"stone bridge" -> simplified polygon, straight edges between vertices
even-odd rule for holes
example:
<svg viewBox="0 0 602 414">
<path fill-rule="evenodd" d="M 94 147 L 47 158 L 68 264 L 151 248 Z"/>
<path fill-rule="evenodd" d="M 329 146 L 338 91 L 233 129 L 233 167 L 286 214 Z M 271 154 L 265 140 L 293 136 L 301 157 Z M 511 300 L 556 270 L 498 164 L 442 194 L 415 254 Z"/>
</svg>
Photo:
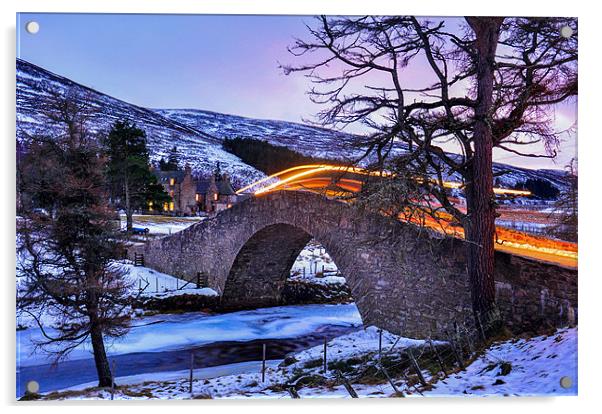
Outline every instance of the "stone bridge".
<svg viewBox="0 0 602 414">
<path fill-rule="evenodd" d="M 199 271 L 206 275 L 208 285 L 220 294 L 223 307 L 229 309 L 270 306 L 280 304 L 280 293 L 296 257 L 312 237 L 322 244 L 346 279 L 365 325 L 375 325 L 396 333 L 416 337 L 432 336 L 439 337 L 456 321 L 464 321 L 471 316 L 471 307 L 464 244 L 461 240 L 441 236 L 430 231 L 377 214 L 361 212 L 347 204 L 308 192 L 281 191 L 246 200 L 208 219 L 171 236 L 149 242 L 137 250 L 144 253 L 146 265 L 162 272 L 193 281 Z M 509 324 L 520 329 L 537 327 L 540 323 L 561 324 L 575 321 L 577 301 L 577 271 L 504 253 L 496 252 L 496 287 L 499 305 Z"/>
</svg>

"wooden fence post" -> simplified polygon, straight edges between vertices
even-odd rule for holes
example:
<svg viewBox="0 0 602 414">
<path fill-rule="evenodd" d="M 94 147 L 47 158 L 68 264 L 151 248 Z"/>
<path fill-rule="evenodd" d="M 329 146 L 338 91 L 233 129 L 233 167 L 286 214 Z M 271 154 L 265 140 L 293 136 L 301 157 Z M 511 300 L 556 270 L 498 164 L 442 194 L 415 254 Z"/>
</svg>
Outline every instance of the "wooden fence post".
<svg viewBox="0 0 602 414">
<path fill-rule="evenodd" d="M 324 337 L 323 350 L 323 372 L 326 373 L 327 371 L 327 339 L 328 338 Z"/>
<path fill-rule="evenodd" d="M 379 341 L 378 350 L 379 356 L 379 360 L 382 364 L 382 329 L 379 329 Z"/>
<path fill-rule="evenodd" d="M 191 398 L 193 395 L 193 380 L 194 360 L 194 354 L 195 353 L 191 352 L 190 357 L 190 364 L 189 383 L 189 391 Z"/>
<path fill-rule="evenodd" d="M 428 385 L 415 358 L 410 348 L 409 350 L 409 347 L 406 351 L 409 357 L 414 370 L 416 373 L 420 382 L 423 386 L 424 386 Z"/>
<path fill-rule="evenodd" d="M 447 375 L 444 364 L 437 349 L 436 348 L 433 344 L 431 339 L 429 338 L 427 341 L 431 349 L 435 355 L 437 361 L 440 366 L 442 373 L 443 371 L 444 376 L 448 376 Z"/>
<path fill-rule="evenodd" d="M 336 371 L 336 375 L 342 383 L 347 391 L 353 399 L 354 398 L 358 398 L 357 394 L 347 379 L 342 373 L 341 371 Z"/>
<path fill-rule="evenodd" d="M 392 387 L 394 389 L 395 393 L 399 394 L 403 397 L 404 396 L 402 392 L 398 389 L 396 385 L 392 379 L 389 375 L 387 371 L 381 362 L 379 365 L 379 368 L 386 378 Z"/>
<path fill-rule="evenodd" d="M 267 344 L 263 343 L 262 350 L 262 382 L 265 382 L 266 362 L 266 345 Z"/>
<path fill-rule="evenodd" d="M 484 343 L 485 343 L 487 339 L 485 334 L 484 329 L 481 318 L 480 317 L 480 313 L 478 312 L 477 311 L 476 315 L 479 331 L 481 335 L 483 342 Z"/>
<path fill-rule="evenodd" d="M 290 386 L 286 388 L 288 389 L 287 390 L 291 396 L 291 398 L 296 399 L 300 399 L 300 396 L 297 391 L 295 387 L 294 386 Z"/>
<path fill-rule="evenodd" d="M 463 370 L 465 368 L 464 365 L 463 361 L 458 352 L 455 345 L 455 342 L 452 337 L 448 334 L 448 339 L 450 343 L 451 348 L 459 367 Z"/>
</svg>

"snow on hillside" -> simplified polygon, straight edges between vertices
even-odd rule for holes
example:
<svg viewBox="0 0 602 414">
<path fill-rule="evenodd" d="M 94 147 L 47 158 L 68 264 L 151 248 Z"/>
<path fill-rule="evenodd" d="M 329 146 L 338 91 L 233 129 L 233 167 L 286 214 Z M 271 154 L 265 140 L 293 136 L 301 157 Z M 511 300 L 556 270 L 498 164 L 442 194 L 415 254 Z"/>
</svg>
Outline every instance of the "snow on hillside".
<svg viewBox="0 0 602 414">
<path fill-rule="evenodd" d="M 362 149 L 352 148 L 350 144 L 358 137 L 351 134 L 331 130 L 297 123 L 273 120 L 255 119 L 194 109 L 154 109 L 155 112 L 181 124 L 209 134 L 219 139 L 242 137 L 247 137 L 264 140 L 276 145 L 284 146 L 306 155 L 315 157 L 348 160 L 357 158 L 362 155 Z M 556 170 L 533 170 L 511 166 L 506 164 L 494 163 L 494 173 L 499 174 L 504 173 L 499 178 L 499 185 L 505 187 L 512 187 L 519 182 L 523 182 L 530 178 L 540 178 L 548 181 L 562 189 L 566 184 L 563 178 L 566 173 Z M 398 143 L 398 147 L 394 151 L 402 153 L 405 149 L 405 145 Z M 458 181 L 459 177 L 450 176 L 445 178 Z"/>
<path fill-rule="evenodd" d="M 221 148 L 221 141 L 227 137 L 249 137 L 266 140 L 276 145 L 280 145 L 310 156 L 342 160 L 356 159 L 362 150 L 351 148 L 350 144 L 356 137 L 350 134 L 298 123 L 274 120 L 263 120 L 194 109 L 149 109 L 130 104 L 79 84 L 17 58 L 17 140 L 25 140 L 27 135 L 48 134 L 48 123 L 40 113 L 39 102 L 44 93 L 43 85 L 50 85 L 60 89 L 75 88 L 90 95 L 98 112 L 93 118 L 91 129 L 96 132 L 107 131 L 113 122 L 122 119 L 132 120 L 147 133 L 149 148 L 153 161 L 166 156 L 174 145 L 180 149 L 182 163 L 189 163 L 195 172 L 204 173 L 212 171 L 219 160 L 224 171 L 237 178 L 244 185 L 265 175 Z M 565 185 L 563 178 L 566 173 L 556 170 L 531 170 L 497 163 L 494 167 L 495 173 L 506 172 L 499 179 L 499 186 L 510 187 L 529 178 L 542 178 L 561 188 Z M 401 145 L 395 151 L 405 150 Z M 455 180 L 459 177 L 448 177 Z"/>
<path fill-rule="evenodd" d="M 232 115 L 194 109 L 154 109 L 155 112 L 181 124 L 209 134 L 221 140 L 226 138 L 247 137 L 269 141 L 273 144 L 288 147 L 305 155 L 323 158 L 338 159 L 347 159 L 358 155 L 357 151 L 352 151 L 349 145 L 355 137 L 349 134 L 313 126 L 290 122 L 274 120 L 255 119 Z"/>
<path fill-rule="evenodd" d="M 527 396 L 577 395 L 578 386 L 577 365 L 577 328 L 559 329 L 555 334 L 527 339 L 512 340 L 496 344 L 491 347 L 465 370 L 452 375 L 444 380 L 440 380 L 431 391 L 424 392 L 426 396 L 439 395 L 444 396 L 463 395 L 478 396 L 497 395 L 512 396 L 510 395 Z M 560 379 L 567 376 L 571 383 L 569 387 L 563 389 Z M 502 370 L 502 363 L 506 366 L 507 373 Z"/>
<path fill-rule="evenodd" d="M 88 126 L 92 133 L 100 133 L 108 131 L 114 122 L 120 120 L 130 120 L 146 132 L 149 151 L 153 160 L 157 160 L 168 155 L 169 151 L 174 145 L 178 147 L 182 164 L 189 163 L 195 173 L 206 173 L 212 171 L 219 160 L 223 171 L 235 176 L 243 184 L 249 183 L 263 177 L 263 173 L 244 163 L 237 157 L 223 150 L 220 141 L 207 134 L 166 118 L 152 111 L 114 98 L 79 84 L 22 60 L 17 59 L 16 81 L 17 109 L 17 139 L 21 141 L 32 135 L 47 135 L 52 132 L 47 120 L 40 112 L 40 104 L 47 88 L 62 90 L 73 88 L 90 97 L 93 108 L 97 110 Z"/>
</svg>

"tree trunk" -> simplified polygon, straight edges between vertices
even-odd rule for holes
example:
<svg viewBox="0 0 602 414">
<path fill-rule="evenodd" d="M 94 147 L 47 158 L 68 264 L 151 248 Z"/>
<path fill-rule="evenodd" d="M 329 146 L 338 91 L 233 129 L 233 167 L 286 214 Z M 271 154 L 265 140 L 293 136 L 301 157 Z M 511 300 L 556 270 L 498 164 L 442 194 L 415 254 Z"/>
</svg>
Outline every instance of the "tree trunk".
<svg viewBox="0 0 602 414">
<path fill-rule="evenodd" d="M 467 184 L 467 218 L 464 224 L 468 253 L 468 269 L 474 313 L 478 324 L 482 324 L 483 331 L 489 335 L 496 334 L 501 326 L 500 316 L 495 303 L 494 262 L 495 208 L 492 162 L 493 139 L 490 125 L 494 80 L 495 56 L 502 18 L 490 18 L 476 17 L 467 19 L 475 34 L 477 93 L 477 104 L 474 115 L 474 155 L 470 163 Z"/>
<path fill-rule="evenodd" d="M 126 176 L 125 185 L 125 201 L 126 223 L 126 230 L 128 234 L 132 232 L 133 226 L 133 211 L 131 207 L 130 195 L 129 190 L 129 184 Z"/>
<path fill-rule="evenodd" d="M 95 319 L 93 316 L 92 319 L 90 334 L 96 368 L 99 382 L 98 387 L 110 387 L 112 384 L 112 375 L 104 344 L 103 336 L 101 327 Z"/>
</svg>

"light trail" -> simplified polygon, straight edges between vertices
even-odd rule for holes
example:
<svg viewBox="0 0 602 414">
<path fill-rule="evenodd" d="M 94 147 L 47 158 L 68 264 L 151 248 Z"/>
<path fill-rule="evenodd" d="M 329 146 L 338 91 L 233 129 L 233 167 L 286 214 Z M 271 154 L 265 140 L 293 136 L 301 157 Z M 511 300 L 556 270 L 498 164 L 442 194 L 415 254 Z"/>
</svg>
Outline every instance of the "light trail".
<svg viewBox="0 0 602 414">
<path fill-rule="evenodd" d="M 373 176 L 391 176 L 391 172 L 376 172 L 357 167 L 343 166 L 324 164 L 309 164 L 290 168 L 276 173 L 252 183 L 238 190 L 237 195 L 264 183 L 270 180 L 278 178 L 294 171 L 306 170 L 279 180 L 253 192 L 256 196 L 283 188 L 286 186 L 295 184 L 296 180 L 322 172 L 331 171 Z M 531 191 L 500 188 L 493 188 L 494 194 L 503 195 L 526 196 L 531 195 Z M 461 189 L 464 185 L 461 183 L 450 181 L 443 181 L 443 187 L 451 189 Z"/>
<path fill-rule="evenodd" d="M 377 176 L 392 176 L 390 172 L 376 172 L 356 167 L 325 164 L 309 164 L 289 168 L 252 183 L 238 190 L 237 195 L 252 189 L 255 196 L 260 196 L 276 191 L 313 191 L 328 195 L 335 196 L 337 192 L 332 189 L 331 185 L 350 192 L 359 192 L 365 182 L 360 179 L 344 177 L 345 173 L 360 175 Z M 577 267 L 577 244 L 534 236 L 521 232 L 500 227 L 496 227 L 498 243 L 496 243 L 496 250 L 506 251 L 510 253 L 571 267 Z M 464 238 L 463 229 L 454 227 L 441 221 L 432 223 L 427 220 L 424 225 L 439 231 L 458 237 Z M 493 190 L 496 195 L 523 196 L 530 196 L 531 192 L 524 190 L 497 188 Z M 451 189 L 461 189 L 465 186 L 460 182 L 444 181 L 443 187 Z M 334 172 L 344 173 L 337 177 L 330 174 Z M 272 179 L 278 181 L 267 184 Z"/>
</svg>

